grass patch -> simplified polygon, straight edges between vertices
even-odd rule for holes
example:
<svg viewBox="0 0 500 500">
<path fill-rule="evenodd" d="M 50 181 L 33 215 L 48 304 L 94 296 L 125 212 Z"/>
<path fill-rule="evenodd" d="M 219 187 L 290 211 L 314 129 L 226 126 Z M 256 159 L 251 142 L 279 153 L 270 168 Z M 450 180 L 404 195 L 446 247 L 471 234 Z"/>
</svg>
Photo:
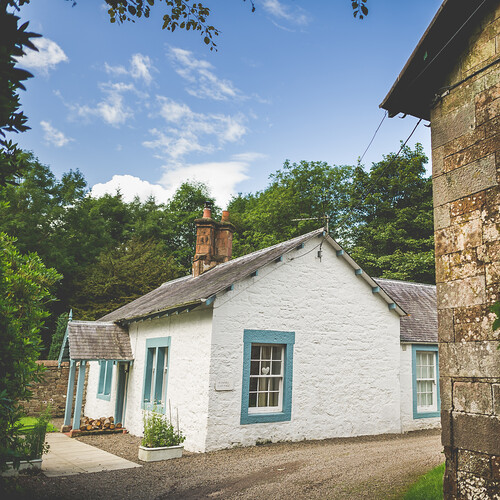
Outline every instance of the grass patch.
<svg viewBox="0 0 500 500">
<path fill-rule="evenodd" d="M 20 426 L 20 433 L 23 433 L 33 428 L 37 420 L 37 418 L 33 417 L 24 417 L 19 420 Z M 47 425 L 47 432 L 57 432 L 58 430 L 49 422 Z"/>
<path fill-rule="evenodd" d="M 412 485 L 403 497 L 403 500 L 443 500 L 443 478 L 445 470 L 445 465 L 444 463 L 433 469 L 420 478 L 417 482 Z"/>
</svg>

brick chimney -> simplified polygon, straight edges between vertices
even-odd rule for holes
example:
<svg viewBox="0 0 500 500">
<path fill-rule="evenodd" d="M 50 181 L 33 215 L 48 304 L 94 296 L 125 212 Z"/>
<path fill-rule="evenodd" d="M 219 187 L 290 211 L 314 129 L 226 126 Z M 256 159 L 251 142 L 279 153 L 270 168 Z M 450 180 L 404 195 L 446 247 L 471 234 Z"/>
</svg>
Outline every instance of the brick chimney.
<svg viewBox="0 0 500 500">
<path fill-rule="evenodd" d="M 230 260 L 232 253 L 232 241 L 233 233 L 235 228 L 229 221 L 229 211 L 223 211 L 222 217 L 220 222 L 213 220 L 211 216 L 211 211 L 210 204 L 206 201 L 202 218 L 195 220 L 197 232 L 196 239 L 196 250 L 193 265 L 193 277 L 197 277 L 212 268 L 219 264 Z"/>
</svg>

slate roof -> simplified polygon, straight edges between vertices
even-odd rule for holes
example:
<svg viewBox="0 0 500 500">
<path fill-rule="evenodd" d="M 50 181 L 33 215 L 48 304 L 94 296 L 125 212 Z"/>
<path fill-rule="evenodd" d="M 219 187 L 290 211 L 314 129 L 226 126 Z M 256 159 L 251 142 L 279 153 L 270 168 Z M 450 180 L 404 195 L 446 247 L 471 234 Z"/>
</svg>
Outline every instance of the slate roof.
<svg viewBox="0 0 500 500">
<path fill-rule="evenodd" d="M 77 360 L 110 360 L 129 361 L 133 359 L 128 330 L 112 322 L 88 321 L 69 321 L 65 338 L 63 342 L 61 361 L 66 361 L 70 359 Z"/>
<path fill-rule="evenodd" d="M 400 329 L 400 342 L 437 343 L 438 337 L 436 286 L 395 280 L 376 278 L 375 280 L 409 315 L 401 318 Z"/>
<path fill-rule="evenodd" d="M 299 247 L 309 239 L 324 235 L 324 229 L 320 228 L 290 240 L 278 244 L 246 255 L 221 264 L 195 278 L 190 275 L 164 284 L 141 297 L 102 317 L 100 321 L 111 321 L 125 323 L 138 319 L 155 316 L 162 312 L 173 311 L 180 308 L 199 305 L 205 302 L 211 297 L 229 288 L 232 284 L 250 276 L 264 266 Z M 329 242 L 340 255 L 355 269 L 359 267 L 341 247 L 330 237 L 326 236 L 325 240 Z M 366 280 L 368 285 L 373 287 L 377 284 L 363 272 L 360 278 Z M 381 296 L 388 303 L 393 301 L 382 291 Z M 402 316 L 406 313 L 396 304 L 396 312 Z"/>
<path fill-rule="evenodd" d="M 102 317 L 100 321 L 120 321 L 143 317 L 161 311 L 166 311 L 183 306 L 200 304 L 210 297 L 226 289 L 236 282 L 249 276 L 260 268 L 299 246 L 312 237 L 322 235 L 323 229 L 321 228 L 287 241 L 243 256 L 218 265 L 195 278 L 191 275 L 165 283 L 159 287 L 118 309 Z"/>
</svg>

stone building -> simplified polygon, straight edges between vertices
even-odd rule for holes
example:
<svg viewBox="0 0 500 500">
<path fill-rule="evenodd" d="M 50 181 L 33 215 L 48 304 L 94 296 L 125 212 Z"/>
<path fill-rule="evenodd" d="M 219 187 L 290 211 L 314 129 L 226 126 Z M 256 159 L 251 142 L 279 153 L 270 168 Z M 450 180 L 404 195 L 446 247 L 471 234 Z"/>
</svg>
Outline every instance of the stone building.
<svg viewBox="0 0 500 500">
<path fill-rule="evenodd" d="M 133 435 L 143 434 L 142 410 L 155 408 L 176 418 L 178 412 L 187 450 L 200 452 L 270 441 L 313 439 L 394 433 L 439 426 L 437 327 L 435 287 L 391 280 L 372 280 L 322 228 L 289 241 L 231 260 L 232 226 L 224 213 L 222 222 L 213 221 L 207 208 L 202 219 L 197 219 L 197 242 L 192 275 L 169 282 L 94 322 L 70 321 L 60 357 L 89 366 L 85 415 L 92 417 L 115 415 Z M 78 396 L 73 427 L 79 427 L 81 400 Z"/>
<path fill-rule="evenodd" d="M 493 315 L 488 308 L 500 298 L 500 61 L 500 2 L 496 0 L 445 0 L 381 106 L 392 116 L 403 113 L 431 121 L 437 290 L 442 413 L 442 440 L 446 454 L 445 498 L 500 498 L 500 368 L 499 331 L 492 331 Z"/>
</svg>

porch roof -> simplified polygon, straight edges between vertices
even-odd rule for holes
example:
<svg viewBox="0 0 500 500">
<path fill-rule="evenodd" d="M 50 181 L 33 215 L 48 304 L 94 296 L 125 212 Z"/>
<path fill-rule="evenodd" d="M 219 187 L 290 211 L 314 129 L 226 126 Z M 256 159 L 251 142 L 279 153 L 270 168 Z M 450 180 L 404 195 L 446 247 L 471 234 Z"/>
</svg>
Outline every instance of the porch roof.
<svg viewBox="0 0 500 500">
<path fill-rule="evenodd" d="M 128 329 L 116 324 L 112 322 L 90 321 L 69 321 L 59 357 L 59 362 L 72 360 L 79 361 L 103 360 L 132 361 L 133 357 L 129 338 Z"/>
</svg>

